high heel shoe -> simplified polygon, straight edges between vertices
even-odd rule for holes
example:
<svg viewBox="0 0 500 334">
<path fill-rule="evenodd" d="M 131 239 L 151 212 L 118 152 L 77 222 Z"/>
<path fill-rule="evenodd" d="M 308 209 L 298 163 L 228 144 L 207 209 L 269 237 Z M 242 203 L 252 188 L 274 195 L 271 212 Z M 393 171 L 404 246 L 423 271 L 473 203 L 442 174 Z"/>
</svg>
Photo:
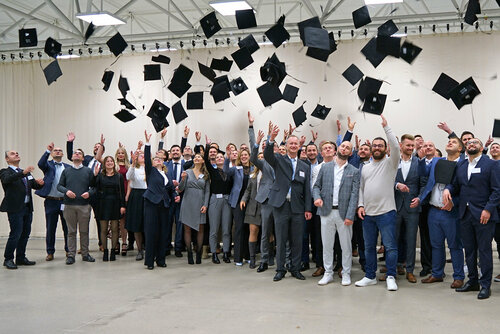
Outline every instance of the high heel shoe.
<svg viewBox="0 0 500 334">
<path fill-rule="evenodd" d="M 103 249 L 103 260 L 104 262 L 108 262 L 108 249 Z"/>
<path fill-rule="evenodd" d="M 196 264 L 201 264 L 202 260 L 201 262 L 202 258 L 202 251 L 197 251 L 196 254 Z"/>
<path fill-rule="evenodd" d="M 122 246 L 121 254 L 122 256 L 126 256 L 127 255 L 127 251 L 128 245 L 125 243 L 123 243 Z"/>
<path fill-rule="evenodd" d="M 115 252 L 111 252 L 110 257 L 110 261 L 115 261 L 116 260 L 116 256 Z"/>
<path fill-rule="evenodd" d="M 212 255 L 212 262 L 215 264 L 220 264 L 220 260 L 219 259 L 216 252 L 215 251 Z"/>
<path fill-rule="evenodd" d="M 188 251 L 187 256 L 188 260 L 188 264 L 193 265 L 194 263 L 193 257 L 193 253 L 192 251 Z"/>
</svg>

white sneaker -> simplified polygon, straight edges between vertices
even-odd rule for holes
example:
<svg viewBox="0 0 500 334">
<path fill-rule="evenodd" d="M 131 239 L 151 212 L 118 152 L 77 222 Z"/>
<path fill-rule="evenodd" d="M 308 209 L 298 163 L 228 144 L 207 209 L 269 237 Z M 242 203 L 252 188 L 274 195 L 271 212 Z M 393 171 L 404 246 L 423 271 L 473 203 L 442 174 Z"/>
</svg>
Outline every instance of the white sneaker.
<svg viewBox="0 0 500 334">
<path fill-rule="evenodd" d="M 392 276 L 387 276 L 386 280 L 387 288 L 388 291 L 396 291 L 398 290 L 398 286 L 397 286 L 395 278 Z"/>
<path fill-rule="evenodd" d="M 375 285 L 377 284 L 377 280 L 376 278 L 372 279 L 366 278 L 368 277 L 362 277 L 364 278 L 360 280 L 356 282 L 355 281 L 355 286 L 361 287 L 365 287 L 371 285 Z"/>
<path fill-rule="evenodd" d="M 341 284 L 344 286 L 348 286 L 351 285 L 351 281 L 350 274 L 344 273 L 342 276 L 342 280 Z"/>
<path fill-rule="evenodd" d="M 320 281 L 318 281 L 318 285 L 319 285 L 323 286 L 329 284 L 327 283 L 333 282 L 333 274 L 327 274 L 325 273 Z"/>
<path fill-rule="evenodd" d="M 241 262 L 235 262 L 235 265 L 237 266 L 241 266 L 244 264 Z"/>
</svg>

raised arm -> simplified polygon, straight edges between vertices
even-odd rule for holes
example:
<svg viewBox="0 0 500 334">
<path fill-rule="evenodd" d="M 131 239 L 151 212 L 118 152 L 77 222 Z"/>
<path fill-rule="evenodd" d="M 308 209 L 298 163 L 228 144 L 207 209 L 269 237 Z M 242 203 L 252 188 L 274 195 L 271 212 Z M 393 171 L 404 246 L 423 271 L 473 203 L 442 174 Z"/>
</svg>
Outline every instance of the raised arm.
<svg viewBox="0 0 500 334">
<path fill-rule="evenodd" d="M 102 165 L 103 163 L 103 159 L 104 147 L 105 139 L 103 135 L 104 134 L 101 134 L 100 139 L 100 144 L 101 144 L 98 149 L 96 155 L 95 159 L 101 163 Z"/>
<path fill-rule="evenodd" d="M 45 173 L 47 171 L 48 167 L 48 159 L 54 147 L 54 143 L 52 142 L 47 146 L 47 150 L 44 153 L 40 159 L 38 163 L 38 167 Z"/>
<path fill-rule="evenodd" d="M 264 161 L 258 159 L 259 149 L 261 141 L 262 140 L 264 136 L 264 131 L 263 133 L 260 129 L 259 131 L 257 139 L 257 140 L 251 148 L 250 162 L 254 164 L 258 169 L 262 170 L 264 166 Z"/>
<path fill-rule="evenodd" d="M 72 161 L 73 147 L 73 142 L 75 138 L 75 134 L 73 132 L 69 132 L 67 135 L 67 141 L 66 145 L 67 153 L 67 158 L 71 161 Z"/>
<path fill-rule="evenodd" d="M 273 126 L 272 131 L 271 131 L 269 140 L 267 142 L 266 146 L 264 150 L 264 158 L 273 168 L 277 165 L 277 160 L 274 151 L 275 139 L 276 137 L 279 133 L 279 127 L 277 126 Z"/>
<path fill-rule="evenodd" d="M 145 139 L 145 146 L 144 153 L 145 165 L 145 169 L 146 177 L 151 173 L 153 166 L 152 168 L 151 153 L 151 149 L 150 142 L 151 134 L 147 134 L 147 130 L 144 131 Z"/>
<path fill-rule="evenodd" d="M 400 160 L 399 150 L 400 150 L 399 146 L 398 141 L 392 130 L 388 125 L 386 118 L 382 115 L 381 114 L 382 121 L 382 125 L 386 134 L 388 143 L 390 147 L 391 152 L 390 159 L 392 165 L 396 168 L 398 167 Z"/>
</svg>

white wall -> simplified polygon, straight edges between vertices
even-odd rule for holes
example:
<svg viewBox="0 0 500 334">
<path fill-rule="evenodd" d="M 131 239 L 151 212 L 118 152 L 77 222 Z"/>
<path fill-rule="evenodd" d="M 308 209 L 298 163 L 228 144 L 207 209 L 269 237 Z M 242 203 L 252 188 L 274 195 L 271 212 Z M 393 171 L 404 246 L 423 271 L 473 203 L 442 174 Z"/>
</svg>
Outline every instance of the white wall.
<svg viewBox="0 0 500 334">
<path fill-rule="evenodd" d="M 329 65 L 305 56 L 305 50 L 299 45 L 287 45 L 276 50 L 273 46 L 264 46 L 253 55 L 255 62 L 241 72 L 234 63 L 229 78 L 242 77 L 249 88 L 245 93 L 215 105 L 208 91 L 210 82 L 198 73 L 197 61 L 210 65 L 210 58 L 231 54 L 236 48 L 202 49 L 166 52 L 173 59 L 169 65 L 162 65 L 162 73 L 167 85 L 173 70 L 181 63 L 196 71 L 190 82 L 193 86 L 190 91 L 205 90 L 205 110 L 187 111 L 189 117 L 180 124 L 175 125 L 172 116 L 167 116 L 170 123 L 167 145 L 179 141 L 185 124 L 191 128 L 189 144 L 194 145 L 194 130 L 200 130 L 214 141 L 224 144 L 231 140 L 237 144 L 248 141 L 246 113 L 249 109 L 256 117 L 256 127 L 265 130 L 270 119 L 282 128 L 292 121 L 291 113 L 305 101 L 306 112 L 310 114 L 318 102 L 333 108 L 325 122 L 309 118 L 297 134 L 310 136 L 311 122 L 320 133 L 320 139 L 335 139 L 335 120 L 342 119 L 345 130 L 345 118 L 350 115 L 357 123 L 355 131 L 362 139 L 383 135 L 379 117 L 361 113 L 357 109 L 360 103 L 353 88 L 340 74 L 353 62 L 367 75 L 390 82 L 382 86 L 381 92 L 389 95 L 384 114 L 397 135 L 405 133 L 422 134 L 425 139 L 433 140 L 438 148 L 444 149 L 446 135 L 435 126 L 440 121 L 445 121 L 458 132 L 468 129 L 484 140 L 491 131 L 494 118 L 500 118 L 498 107 L 499 81 L 487 79 L 500 71 L 498 57 L 499 34 L 468 33 L 464 34 L 411 37 L 412 42 L 424 49 L 412 66 L 402 60 L 389 57 L 376 69 L 359 52 L 368 40 L 341 41 L 336 52 L 330 56 Z M 95 57 L 59 61 L 64 74 L 57 82 L 48 87 L 38 61 L 0 64 L 0 148 L 18 150 L 22 158 L 21 166 L 35 165 L 49 142 L 53 141 L 59 146 L 65 147 L 66 133 L 73 130 L 76 134 L 75 148 L 80 147 L 89 155 L 101 132 L 105 134 L 107 153 L 113 154 L 120 140 L 130 151 L 143 136 L 144 129 L 154 130 L 146 114 L 155 97 L 170 107 L 178 100 L 160 81 L 143 82 L 143 64 L 150 63 L 151 54 L 124 55 L 111 68 L 116 74 L 109 92 L 104 92 L 100 81 L 104 70 L 114 61 L 113 57 Z M 269 108 L 264 108 L 255 89 L 262 84 L 258 69 L 275 50 L 280 60 L 287 63 L 287 71 L 294 77 L 308 83 L 304 84 L 287 77 L 281 87 L 288 83 L 301 87 L 295 105 L 282 100 Z M 473 75 L 482 93 L 474 102 L 475 125 L 473 125 L 470 105 L 458 111 L 453 104 L 430 90 L 442 71 L 460 82 Z M 131 88 L 129 100 L 139 107 L 146 106 L 135 121 L 123 124 L 112 115 L 121 109 L 117 98 L 121 97 L 117 85 L 120 72 L 128 79 Z M 32 236 L 45 236 L 45 226 L 42 200 L 36 196 Z M 6 214 L 0 214 L 0 236 L 8 235 L 9 228 Z M 35 170 L 35 177 L 42 177 L 41 170 Z M 419 87 L 410 84 L 410 80 L 417 82 Z M 2 159 L 1 168 L 7 166 Z M 44 68 L 49 62 L 42 62 Z M 400 99 L 397 103 L 388 101 Z"/>
</svg>

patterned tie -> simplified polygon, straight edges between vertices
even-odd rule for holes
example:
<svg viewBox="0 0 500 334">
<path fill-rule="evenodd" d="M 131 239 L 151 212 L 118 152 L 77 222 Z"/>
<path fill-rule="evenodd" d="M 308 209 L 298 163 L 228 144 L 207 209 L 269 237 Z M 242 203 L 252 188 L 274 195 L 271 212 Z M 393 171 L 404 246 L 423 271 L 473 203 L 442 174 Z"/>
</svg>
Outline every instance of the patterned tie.
<svg viewBox="0 0 500 334">
<path fill-rule="evenodd" d="M 23 177 L 22 180 L 25 187 L 25 192 L 28 197 L 29 194 L 29 190 L 26 177 Z M 16 168 L 16 169 L 18 173 L 22 173 L 22 169 L 18 168 Z"/>
</svg>

